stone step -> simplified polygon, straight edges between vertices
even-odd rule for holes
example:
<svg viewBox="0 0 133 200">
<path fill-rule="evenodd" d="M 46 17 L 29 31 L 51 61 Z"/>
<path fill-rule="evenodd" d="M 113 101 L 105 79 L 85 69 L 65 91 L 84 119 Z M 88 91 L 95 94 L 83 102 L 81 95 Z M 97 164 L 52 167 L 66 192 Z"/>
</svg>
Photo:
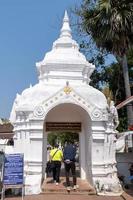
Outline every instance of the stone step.
<svg viewBox="0 0 133 200">
<path fill-rule="evenodd" d="M 67 191 L 66 186 L 65 179 L 66 178 L 62 177 L 59 179 L 61 180 L 59 184 L 59 185 L 56 186 L 52 179 L 51 178 L 47 178 L 46 181 L 45 179 L 42 185 L 42 193 L 45 194 L 70 194 L 68 193 L 75 195 L 80 194 L 80 195 L 83 194 L 93 195 L 96 194 L 95 188 L 90 185 L 86 180 L 82 180 L 79 178 L 77 179 L 77 183 L 79 186 L 79 188 L 75 190 L 71 189 L 70 192 Z M 71 184 L 72 186 L 72 183 Z"/>
<path fill-rule="evenodd" d="M 78 192 L 74 193 L 76 192 L 68 192 L 70 193 L 66 192 L 55 192 L 51 191 L 53 192 L 43 192 L 40 194 L 48 195 L 52 195 L 50 194 L 54 195 L 58 194 L 56 195 L 70 195 L 68 194 L 73 195 L 96 195 L 96 193 L 92 193 L 84 192 L 85 193 Z"/>
</svg>

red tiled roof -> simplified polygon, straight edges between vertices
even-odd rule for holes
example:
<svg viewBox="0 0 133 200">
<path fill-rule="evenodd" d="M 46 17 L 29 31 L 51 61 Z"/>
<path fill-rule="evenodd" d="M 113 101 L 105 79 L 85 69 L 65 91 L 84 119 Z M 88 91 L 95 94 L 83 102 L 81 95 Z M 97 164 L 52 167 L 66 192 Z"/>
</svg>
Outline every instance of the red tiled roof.
<svg viewBox="0 0 133 200">
<path fill-rule="evenodd" d="M 13 136 L 14 135 L 13 130 L 13 125 L 10 123 L 6 123 L 8 124 L 0 124 L 0 139 L 11 139 Z"/>
</svg>

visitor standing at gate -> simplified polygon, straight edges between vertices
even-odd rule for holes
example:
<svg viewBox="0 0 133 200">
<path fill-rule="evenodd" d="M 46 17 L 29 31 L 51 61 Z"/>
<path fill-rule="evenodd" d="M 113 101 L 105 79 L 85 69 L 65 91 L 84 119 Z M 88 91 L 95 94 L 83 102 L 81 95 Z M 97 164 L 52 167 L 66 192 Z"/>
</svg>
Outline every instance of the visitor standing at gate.
<svg viewBox="0 0 133 200">
<path fill-rule="evenodd" d="M 63 153 L 61 149 L 58 149 L 59 145 L 57 144 L 55 144 L 54 147 L 50 152 L 50 161 L 52 161 L 53 165 L 52 174 L 53 172 L 53 180 L 56 184 L 57 186 L 59 183 L 60 179 L 60 175 L 61 163 L 63 159 Z"/>
<path fill-rule="evenodd" d="M 76 167 L 75 162 L 76 162 L 75 158 L 76 154 L 76 147 L 73 141 L 67 141 L 67 143 L 65 147 L 64 148 L 63 154 L 64 160 L 65 170 L 66 178 L 67 190 L 69 191 L 71 190 L 69 177 L 70 173 L 70 171 L 71 171 L 73 179 L 73 188 L 75 191 L 78 187 L 77 182 L 76 171 Z"/>
</svg>

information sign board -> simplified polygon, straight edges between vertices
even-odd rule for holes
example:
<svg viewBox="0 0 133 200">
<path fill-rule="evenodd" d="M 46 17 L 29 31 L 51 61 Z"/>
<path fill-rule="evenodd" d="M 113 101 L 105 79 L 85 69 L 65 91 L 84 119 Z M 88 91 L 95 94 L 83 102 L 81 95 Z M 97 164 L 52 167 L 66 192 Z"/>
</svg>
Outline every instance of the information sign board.
<svg viewBox="0 0 133 200">
<path fill-rule="evenodd" d="M 23 175 L 24 161 L 23 154 L 5 154 L 4 168 L 3 181 L 3 185 L 23 185 Z"/>
</svg>

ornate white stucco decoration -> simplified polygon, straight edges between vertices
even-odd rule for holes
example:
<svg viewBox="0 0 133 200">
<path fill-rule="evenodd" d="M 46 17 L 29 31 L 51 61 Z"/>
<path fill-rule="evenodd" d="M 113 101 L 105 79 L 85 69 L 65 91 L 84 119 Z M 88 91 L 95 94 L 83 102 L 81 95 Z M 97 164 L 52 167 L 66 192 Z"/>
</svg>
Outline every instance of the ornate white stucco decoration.
<svg viewBox="0 0 133 200">
<path fill-rule="evenodd" d="M 112 134 L 112 132 L 117 133 L 116 128 L 117 128 L 119 124 L 118 113 L 116 107 L 115 108 L 114 103 L 115 102 L 111 101 L 109 106 L 108 109 L 109 114 L 108 115 L 107 129 L 106 132 L 109 133 L 111 132 Z"/>
<path fill-rule="evenodd" d="M 52 50 L 45 55 L 44 59 L 40 62 L 36 63 L 36 65 L 40 81 L 54 80 L 55 79 L 62 79 L 66 78 L 68 80 L 72 80 L 76 81 L 77 80 L 89 83 L 90 81 L 90 77 L 95 67 L 95 66 L 88 62 L 85 57 L 80 51 L 79 53 L 79 47 L 76 41 L 72 39 L 71 30 L 70 26 L 69 25 L 69 19 L 66 11 L 65 14 L 63 21 L 63 24 L 61 30 L 60 37 L 54 42 Z"/>
<path fill-rule="evenodd" d="M 109 108 L 104 94 L 93 87 L 89 85 L 91 75 L 95 67 L 90 63 L 88 62 L 83 54 L 79 52 L 79 47 L 76 41 L 72 39 L 71 30 L 69 24 L 69 19 L 66 11 L 59 37 L 53 44 L 52 50 L 45 55 L 44 59 L 36 64 L 38 74 L 39 82 L 33 86 L 31 86 L 23 91 L 21 95 L 17 94 L 12 109 L 10 116 L 10 120 L 14 125 L 14 130 L 15 134 L 14 141 L 14 152 L 24 153 L 25 165 L 29 165 L 25 170 L 26 177 L 25 182 L 25 186 L 27 193 L 34 194 L 36 190 L 40 193 L 40 186 L 36 186 L 36 182 L 32 181 L 34 176 L 38 176 L 38 180 L 40 181 L 43 176 L 44 179 L 46 160 L 47 138 L 47 133 L 45 127 L 45 121 L 49 120 L 80 121 L 83 127 L 80 137 L 81 157 L 82 162 L 80 163 L 81 177 L 84 179 L 89 177 L 94 185 L 97 181 L 101 184 L 100 188 L 104 183 L 104 191 L 108 190 L 111 181 L 112 186 L 110 187 L 119 186 L 117 176 L 115 156 L 114 131 L 114 124 L 107 119 L 111 119 L 112 112 Z M 60 112 L 64 113 L 61 116 Z"/>
<path fill-rule="evenodd" d="M 44 59 L 36 64 L 39 75 L 39 83 L 34 86 L 31 86 L 23 91 L 21 95 L 17 94 L 16 98 L 14 102 L 10 118 L 12 122 L 16 120 L 17 111 L 26 111 L 28 110 L 32 112 L 34 109 L 34 116 L 38 117 L 43 118 L 45 114 L 44 115 L 45 108 L 39 107 L 41 106 L 40 102 L 46 102 L 49 98 L 51 99 L 54 95 L 53 103 L 56 98 L 56 93 L 62 90 L 63 85 L 66 95 L 70 93 L 72 87 L 75 92 L 75 100 L 79 105 L 83 97 L 83 102 L 87 102 L 92 105 L 93 109 L 91 112 L 92 118 L 95 119 L 103 118 L 107 119 L 107 104 L 105 96 L 101 92 L 85 83 L 89 83 L 91 75 L 95 67 L 95 66 L 88 62 L 83 54 L 79 52 L 79 47 L 76 41 L 72 39 L 71 31 L 69 23 L 69 19 L 66 11 L 64 16 L 63 23 L 60 33 L 60 37 L 54 42 L 52 50 L 45 55 Z M 67 82 L 71 85 L 70 89 L 69 86 L 64 86 Z M 69 94 L 65 98 L 69 99 Z M 77 95 L 81 96 L 76 99 Z M 45 107 L 48 107 L 47 102 Z"/>
<path fill-rule="evenodd" d="M 72 88 L 69 86 L 69 82 L 67 80 L 66 85 L 64 88 L 64 91 L 67 95 L 71 93 L 72 92 Z"/>
<path fill-rule="evenodd" d="M 43 101 L 38 103 L 34 110 L 34 117 L 37 118 L 43 118 L 49 111 L 50 110 L 56 106 L 60 104 L 69 103 L 78 105 L 88 112 L 93 122 L 94 121 L 107 121 L 108 117 L 107 109 L 101 109 L 92 104 L 92 102 L 87 102 L 81 95 L 77 93 L 73 87 L 69 85 L 69 82 L 66 82 L 66 86 L 65 86 L 60 90 L 59 91 L 49 98 Z"/>
<path fill-rule="evenodd" d="M 43 106 L 39 105 L 40 106 L 36 106 L 34 110 L 34 115 L 35 117 L 44 118 L 44 114 L 45 112 Z"/>
<path fill-rule="evenodd" d="M 100 120 L 102 119 L 103 121 L 103 111 L 99 110 L 101 109 L 95 108 L 94 109 L 91 114 L 92 114 L 92 118 Z"/>
</svg>

